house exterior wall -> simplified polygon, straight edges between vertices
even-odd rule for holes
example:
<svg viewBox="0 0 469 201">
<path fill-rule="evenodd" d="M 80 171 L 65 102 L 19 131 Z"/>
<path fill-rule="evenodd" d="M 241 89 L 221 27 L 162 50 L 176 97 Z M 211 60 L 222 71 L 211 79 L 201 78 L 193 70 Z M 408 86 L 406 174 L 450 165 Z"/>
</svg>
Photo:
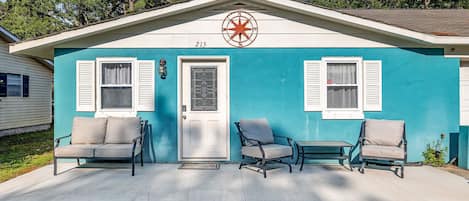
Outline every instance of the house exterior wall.
<svg viewBox="0 0 469 201">
<path fill-rule="evenodd" d="M 3 135 L 12 134 L 30 131 L 37 129 L 43 129 L 52 123 L 52 104 L 51 100 L 52 96 L 52 90 L 53 74 L 51 70 L 31 58 L 9 54 L 8 47 L 8 43 L 0 39 L 0 73 L 9 73 L 27 75 L 30 77 L 29 84 L 29 97 L 0 97 L 0 136 Z"/>
<path fill-rule="evenodd" d="M 390 119 L 402 119 L 406 121 L 406 127 L 408 143 L 408 161 L 417 161 L 422 160 L 421 152 L 425 149 L 426 144 L 439 137 L 440 133 L 459 132 L 459 59 L 445 58 L 442 49 L 367 48 L 189 48 L 92 48 L 84 49 L 56 48 L 55 53 L 55 137 L 65 136 L 71 132 L 73 117 L 78 116 L 94 117 L 94 112 L 76 112 L 75 93 L 76 86 L 75 64 L 77 60 L 94 60 L 98 57 L 135 57 L 139 60 L 155 60 L 155 64 L 162 58 L 167 59 L 168 79 L 162 80 L 156 74 L 155 99 L 155 112 L 139 112 L 138 115 L 147 120 L 153 125 L 153 143 L 155 147 L 157 162 L 177 162 L 177 97 L 177 57 L 209 55 L 218 56 L 230 56 L 230 115 L 231 161 L 240 161 L 240 144 L 233 122 L 243 118 L 253 118 L 266 117 L 276 133 L 291 137 L 295 140 L 322 139 L 344 140 L 354 143 L 358 140 L 361 120 L 323 120 L 320 112 L 304 112 L 303 67 L 304 60 L 318 60 L 327 56 L 350 56 L 361 57 L 365 60 L 382 60 L 382 85 L 383 103 L 381 112 L 365 112 L 365 118 Z"/>
</svg>

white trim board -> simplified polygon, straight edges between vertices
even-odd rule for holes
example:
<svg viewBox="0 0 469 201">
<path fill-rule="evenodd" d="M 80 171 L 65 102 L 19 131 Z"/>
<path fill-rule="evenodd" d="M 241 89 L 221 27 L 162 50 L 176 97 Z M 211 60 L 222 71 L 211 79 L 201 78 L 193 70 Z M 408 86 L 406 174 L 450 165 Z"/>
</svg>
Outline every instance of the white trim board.
<svg viewBox="0 0 469 201">
<path fill-rule="evenodd" d="M 183 61 L 222 61 L 226 62 L 227 84 L 226 110 L 227 120 L 227 159 L 220 159 L 216 158 L 212 159 L 204 159 L 203 161 L 231 161 L 231 151 L 230 153 L 231 146 L 230 141 L 231 143 L 230 114 L 230 56 L 216 56 L 218 55 L 212 56 L 208 55 L 206 56 L 178 56 L 177 59 L 177 139 L 177 149 L 178 161 L 202 161 L 199 159 L 183 159 L 181 153 L 180 149 L 182 146 L 182 113 L 181 108 L 182 102 L 181 98 L 182 86 L 181 84 L 182 68 Z"/>
<path fill-rule="evenodd" d="M 436 36 L 418 32 L 386 24 L 341 13 L 337 11 L 317 7 L 294 1 L 286 0 L 242 0 L 238 1 L 218 0 L 195 0 L 187 2 L 180 3 L 167 7 L 138 14 L 122 17 L 111 21 L 105 22 L 75 30 L 68 31 L 58 34 L 38 39 L 14 44 L 10 45 L 10 53 L 26 54 L 43 57 L 53 57 L 53 48 L 61 44 L 86 37 L 149 21 L 179 14 L 189 12 L 216 5 L 226 5 L 228 1 L 234 3 L 241 2 L 262 5 L 288 11 L 295 13 L 319 18 L 338 23 L 356 27 L 361 29 L 373 31 L 382 34 L 398 38 L 409 40 L 424 45 L 469 45 L 469 37 L 445 36 Z"/>
</svg>

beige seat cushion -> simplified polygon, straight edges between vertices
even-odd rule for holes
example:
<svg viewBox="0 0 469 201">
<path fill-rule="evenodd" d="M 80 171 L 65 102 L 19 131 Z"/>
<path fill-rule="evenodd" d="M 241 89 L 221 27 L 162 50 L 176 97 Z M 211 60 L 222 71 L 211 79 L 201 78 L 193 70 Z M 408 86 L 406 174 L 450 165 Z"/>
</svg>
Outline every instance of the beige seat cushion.
<svg viewBox="0 0 469 201">
<path fill-rule="evenodd" d="M 133 144 L 104 144 L 106 145 L 102 145 L 95 148 L 95 157 L 100 157 L 119 158 L 127 158 L 131 157 L 132 153 Z M 135 155 L 139 154 L 141 150 L 141 146 L 137 145 L 135 151 Z"/>
<path fill-rule="evenodd" d="M 277 144 L 267 144 L 269 145 L 264 145 L 262 146 L 264 150 L 266 160 L 267 159 L 271 159 L 284 157 L 291 156 L 292 154 L 292 150 L 290 146 L 281 145 Z M 258 158 L 262 158 L 262 154 L 258 146 L 246 146 L 242 147 L 242 154 L 248 156 Z"/>
<path fill-rule="evenodd" d="M 137 117 L 128 117 L 124 118 L 120 117 L 109 117 L 108 120 L 105 139 L 105 144 L 131 144 L 133 139 L 140 136 L 140 119 Z"/>
<path fill-rule="evenodd" d="M 362 148 L 362 156 L 369 157 L 379 158 L 394 159 L 399 159 L 403 160 L 405 156 L 405 152 L 403 148 L 398 147 L 394 146 L 389 146 L 369 145 L 364 145 Z"/>
<path fill-rule="evenodd" d="M 404 121 L 396 120 L 365 120 L 365 144 L 377 145 L 398 146 L 401 142 L 403 138 L 404 126 Z"/>
<path fill-rule="evenodd" d="M 101 145 L 76 144 L 71 144 L 73 145 L 68 145 L 55 148 L 54 153 L 55 157 L 63 157 L 80 158 L 80 157 L 84 158 L 88 157 L 89 158 L 94 157 L 94 148 Z"/>
<path fill-rule="evenodd" d="M 103 144 L 106 132 L 106 122 L 107 122 L 106 118 L 93 118 L 79 117 L 75 117 L 73 121 L 72 134 L 71 139 L 73 144 Z"/>
</svg>

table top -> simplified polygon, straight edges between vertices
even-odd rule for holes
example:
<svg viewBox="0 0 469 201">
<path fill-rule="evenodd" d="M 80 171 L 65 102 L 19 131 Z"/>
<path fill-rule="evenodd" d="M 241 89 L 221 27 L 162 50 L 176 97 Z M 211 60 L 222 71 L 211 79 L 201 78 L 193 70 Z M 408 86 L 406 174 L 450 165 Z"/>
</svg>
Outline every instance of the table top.
<svg viewBox="0 0 469 201">
<path fill-rule="evenodd" d="M 297 145 L 301 147 L 352 147 L 353 145 L 345 141 L 332 141 L 316 140 L 312 140 L 310 141 L 296 141 Z"/>
</svg>

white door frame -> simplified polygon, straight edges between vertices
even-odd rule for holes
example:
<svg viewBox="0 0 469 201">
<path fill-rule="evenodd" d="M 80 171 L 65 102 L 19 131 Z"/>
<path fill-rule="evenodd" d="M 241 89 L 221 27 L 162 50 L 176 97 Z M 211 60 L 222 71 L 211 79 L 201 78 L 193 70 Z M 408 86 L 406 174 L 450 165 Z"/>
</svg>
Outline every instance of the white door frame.
<svg viewBox="0 0 469 201">
<path fill-rule="evenodd" d="M 226 100 L 226 112 L 227 118 L 226 116 L 227 122 L 226 128 L 227 140 L 227 159 L 205 159 L 202 161 L 230 161 L 230 115 L 230 56 L 178 56 L 177 59 L 177 132 L 178 142 L 177 146 L 178 154 L 178 161 L 200 161 L 200 159 L 182 159 L 182 154 L 181 150 L 182 146 L 182 131 L 183 133 L 182 124 L 182 83 L 182 66 L 183 62 L 198 61 L 217 61 L 226 63 L 226 74 L 227 72 L 226 81 L 226 88 L 227 86 L 226 93 L 227 93 Z"/>
</svg>

